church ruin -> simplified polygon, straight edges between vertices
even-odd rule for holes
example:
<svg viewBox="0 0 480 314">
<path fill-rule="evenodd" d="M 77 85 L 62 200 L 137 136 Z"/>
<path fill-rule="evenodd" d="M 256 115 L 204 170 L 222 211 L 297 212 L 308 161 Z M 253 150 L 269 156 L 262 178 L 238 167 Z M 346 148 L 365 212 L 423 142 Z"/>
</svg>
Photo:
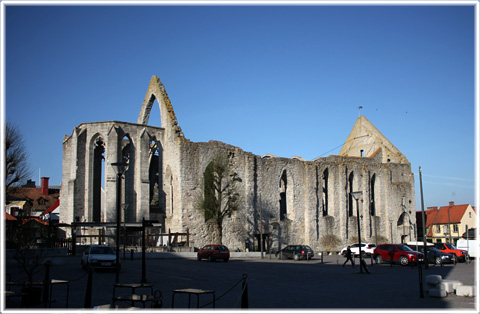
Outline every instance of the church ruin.
<svg viewBox="0 0 480 314">
<path fill-rule="evenodd" d="M 259 250 L 261 238 L 266 249 L 277 249 L 289 244 L 308 244 L 315 250 L 338 250 L 345 245 L 357 241 L 357 208 L 351 192 L 362 191 L 362 199 L 358 202 L 362 240 L 373 242 L 395 242 L 414 240 L 415 206 L 414 178 L 410 164 L 404 155 L 392 144 L 363 116 L 359 116 L 339 155 L 318 158 L 308 162 L 299 157 L 282 158 L 271 155 L 259 156 L 230 145 L 216 141 L 194 143 L 184 136 L 164 87 L 159 78 L 155 76 L 151 79 L 137 122 L 133 123 L 114 121 L 83 123 L 74 128 L 72 135 L 65 137 L 63 143 L 63 169 L 60 222 L 69 224 L 75 221 L 98 223 L 116 221 L 117 191 L 116 173 L 111 163 L 128 162 L 128 167 L 121 181 L 121 222 L 126 223 L 141 222 L 143 218 L 161 222 L 160 232 L 184 232 L 188 229 L 190 233 L 190 247 L 200 247 L 215 241 L 215 234 L 211 225 L 195 207 L 205 170 L 214 157 L 219 154 L 226 155 L 239 179 L 237 185 L 241 206 L 231 217 L 225 218 L 223 226 L 223 243 L 233 250 Z M 156 99 L 160 109 L 161 127 L 148 126 L 149 116 Z M 82 232 L 96 234 L 97 230 L 83 230 Z M 408 213 L 414 219 L 410 222 Z"/>
</svg>

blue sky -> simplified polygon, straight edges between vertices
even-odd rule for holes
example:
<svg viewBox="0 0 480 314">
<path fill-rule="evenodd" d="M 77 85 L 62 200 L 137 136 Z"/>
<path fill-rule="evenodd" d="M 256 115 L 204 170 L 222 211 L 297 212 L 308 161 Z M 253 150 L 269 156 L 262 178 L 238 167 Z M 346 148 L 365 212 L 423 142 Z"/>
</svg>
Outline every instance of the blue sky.
<svg viewBox="0 0 480 314">
<path fill-rule="evenodd" d="M 23 6 L 6 5 L 5 29 L 5 119 L 18 125 L 26 138 L 34 180 L 38 182 L 38 175 L 50 177 L 51 185 L 60 185 L 62 173 L 62 142 L 65 135 L 72 135 L 73 128 L 84 122 L 116 120 L 136 122 L 151 76 L 157 75 L 164 83 L 185 136 L 195 142 L 219 140 L 259 155 L 270 153 L 282 157 L 301 156 L 307 160 L 338 153 L 361 111 L 410 161 L 415 175 L 417 209 L 421 209 L 418 170 L 422 166 L 425 206 L 442 206 L 453 200 L 458 204 L 475 203 L 475 154 L 474 6 L 333 6 L 329 5 L 295 6 Z M 152 109 L 149 124 L 160 126 L 159 108 Z"/>
</svg>

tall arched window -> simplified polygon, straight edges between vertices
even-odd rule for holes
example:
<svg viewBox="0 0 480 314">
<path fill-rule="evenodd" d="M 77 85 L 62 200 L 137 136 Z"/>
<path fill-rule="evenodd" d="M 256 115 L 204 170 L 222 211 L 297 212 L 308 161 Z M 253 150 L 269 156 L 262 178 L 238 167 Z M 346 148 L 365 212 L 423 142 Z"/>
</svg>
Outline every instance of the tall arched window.
<svg viewBox="0 0 480 314">
<path fill-rule="evenodd" d="M 353 216 L 353 196 L 352 198 L 353 186 L 354 175 L 353 171 L 352 171 L 349 176 L 348 181 L 348 216 Z"/>
<path fill-rule="evenodd" d="M 104 140 L 100 136 L 94 141 L 93 164 L 93 184 L 92 217 L 92 222 L 102 222 L 102 210 L 101 206 L 102 190 L 102 181 L 104 169 L 105 151 L 105 144 Z"/>
<path fill-rule="evenodd" d="M 283 220 L 287 218 L 287 175 L 286 170 L 284 170 L 281 177 L 280 184 L 280 220 Z"/>
<path fill-rule="evenodd" d="M 371 216 L 375 216 L 376 215 L 375 200 L 375 186 L 376 176 L 374 173 L 370 181 L 370 214 Z"/>
<path fill-rule="evenodd" d="M 215 176 L 214 168 L 215 166 L 213 160 L 206 168 L 204 175 L 204 203 L 205 201 L 204 207 L 204 211 L 205 222 L 215 217 L 214 213 L 216 208 L 218 208 L 215 186 Z"/>
<path fill-rule="evenodd" d="M 323 212 L 323 216 L 327 216 L 328 214 L 328 181 L 329 173 L 328 168 L 326 168 L 323 173 L 322 178 L 322 200 Z"/>
</svg>

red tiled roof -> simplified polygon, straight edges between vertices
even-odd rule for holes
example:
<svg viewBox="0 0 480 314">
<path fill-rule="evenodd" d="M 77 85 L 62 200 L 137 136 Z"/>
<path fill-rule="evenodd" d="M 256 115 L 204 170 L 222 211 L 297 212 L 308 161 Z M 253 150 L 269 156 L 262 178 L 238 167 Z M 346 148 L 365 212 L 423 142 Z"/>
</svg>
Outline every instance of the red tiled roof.
<svg viewBox="0 0 480 314">
<path fill-rule="evenodd" d="M 434 208 L 429 209 L 426 211 L 425 212 L 426 221 L 425 222 L 425 227 L 427 228 L 431 226 L 434 223 L 436 215 L 437 215 L 438 211 L 437 207 L 432 207 Z"/>
<path fill-rule="evenodd" d="M 441 207 L 438 212 L 435 219 L 434 223 L 437 224 L 460 223 L 462 218 L 464 215 L 469 205 L 467 204 L 463 204 L 465 205 L 457 205 Z"/>
<path fill-rule="evenodd" d="M 5 220 L 17 220 L 15 217 L 6 212 L 5 213 Z"/>
<path fill-rule="evenodd" d="M 40 188 L 28 187 L 8 187 L 8 195 L 14 197 L 18 199 L 29 200 L 32 202 L 32 210 L 41 211 L 43 212 L 51 207 L 59 197 L 59 193 L 52 193 L 48 195 L 42 195 Z M 44 199 L 44 204 L 40 204 L 38 200 Z"/>
<path fill-rule="evenodd" d="M 42 219 L 31 217 L 33 218 L 29 218 L 23 219 L 23 223 L 21 224 L 24 224 L 30 221 L 35 221 L 44 225 L 48 225 L 48 222 L 41 220 Z"/>
<path fill-rule="evenodd" d="M 57 199 L 53 205 L 42 213 L 40 216 L 43 216 L 54 211 L 60 204 L 60 199 Z"/>
</svg>

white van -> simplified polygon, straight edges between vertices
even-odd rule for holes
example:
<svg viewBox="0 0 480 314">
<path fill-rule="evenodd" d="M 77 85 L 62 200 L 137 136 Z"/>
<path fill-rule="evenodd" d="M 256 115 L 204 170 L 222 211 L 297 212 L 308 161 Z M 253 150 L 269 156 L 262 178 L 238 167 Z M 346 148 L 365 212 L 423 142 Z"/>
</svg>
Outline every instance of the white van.
<svg viewBox="0 0 480 314">
<path fill-rule="evenodd" d="M 475 258 L 477 258 L 479 250 L 479 244 L 478 240 L 458 240 L 456 245 L 457 249 L 465 250 L 468 251 L 469 256 Z"/>
</svg>

